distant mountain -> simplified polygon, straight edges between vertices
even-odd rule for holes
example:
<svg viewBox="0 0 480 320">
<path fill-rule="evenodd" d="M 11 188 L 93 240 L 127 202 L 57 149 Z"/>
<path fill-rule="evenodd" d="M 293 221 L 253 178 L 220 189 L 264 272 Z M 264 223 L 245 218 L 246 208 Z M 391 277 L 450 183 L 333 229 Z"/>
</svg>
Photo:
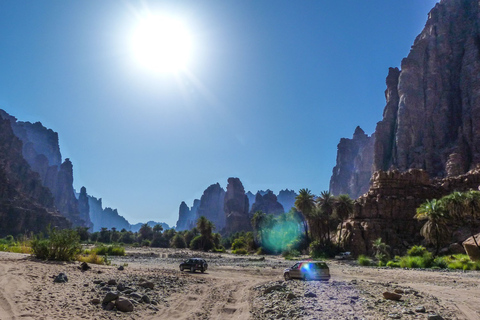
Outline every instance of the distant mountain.
<svg viewBox="0 0 480 320">
<path fill-rule="evenodd" d="M 155 225 L 160 224 L 163 228 L 163 230 L 167 230 L 172 228 L 167 224 L 162 222 L 148 221 L 147 224 L 148 225 L 153 228 Z M 144 223 L 138 223 L 130 226 L 130 231 L 134 232 L 138 232 L 143 224 L 146 224 Z"/>
</svg>

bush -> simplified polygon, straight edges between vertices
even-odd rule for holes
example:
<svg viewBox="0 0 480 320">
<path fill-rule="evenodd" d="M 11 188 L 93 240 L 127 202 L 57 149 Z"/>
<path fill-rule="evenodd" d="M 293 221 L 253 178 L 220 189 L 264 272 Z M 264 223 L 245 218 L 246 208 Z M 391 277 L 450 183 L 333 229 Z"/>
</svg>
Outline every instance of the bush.
<svg viewBox="0 0 480 320">
<path fill-rule="evenodd" d="M 407 255 L 410 256 L 422 256 L 428 252 L 425 247 L 421 246 L 414 245 L 414 246 L 410 248 L 407 252 Z"/>
<path fill-rule="evenodd" d="M 335 256 L 339 251 L 337 247 L 333 244 L 331 243 L 323 244 L 319 241 L 314 241 L 309 245 L 310 253 L 311 257 L 315 259 L 322 259 L 331 258 Z"/>
<path fill-rule="evenodd" d="M 248 254 L 247 250 L 243 248 L 239 248 L 239 249 L 232 250 L 232 252 L 233 254 L 244 255 Z"/>
<path fill-rule="evenodd" d="M 145 239 L 141 242 L 141 246 L 144 247 L 150 247 L 151 245 L 151 241 L 147 239 Z"/>
<path fill-rule="evenodd" d="M 422 256 L 406 256 L 401 258 L 399 263 L 401 268 L 431 268 L 433 264 L 433 258 L 431 254 L 432 253 L 427 252 Z"/>
<path fill-rule="evenodd" d="M 373 265 L 373 261 L 369 258 L 364 255 L 360 255 L 357 261 L 359 265 L 364 266 L 369 266 Z"/>
<path fill-rule="evenodd" d="M 48 228 L 48 239 L 44 239 L 41 235 L 33 238 L 32 243 L 31 242 L 33 255 L 40 259 L 64 261 L 69 261 L 74 260 L 81 249 L 80 238 L 76 231 L 68 229 L 59 230 Z"/>
<path fill-rule="evenodd" d="M 94 252 L 94 251 L 89 254 L 85 256 L 83 255 L 79 255 L 77 258 L 78 261 L 83 262 L 97 264 L 105 264 L 104 258 L 101 257 L 96 254 L 98 253 Z"/>
<path fill-rule="evenodd" d="M 125 254 L 125 249 L 124 247 L 116 246 L 102 246 L 104 245 L 96 247 L 95 248 L 91 250 L 98 255 L 102 255 L 119 256 L 124 256 Z"/>
<path fill-rule="evenodd" d="M 399 262 L 393 261 L 388 261 L 386 265 L 388 267 L 395 268 L 399 268 L 400 266 Z"/>
<path fill-rule="evenodd" d="M 176 233 L 171 240 L 171 247 L 174 248 L 186 248 L 186 242 L 184 236 L 180 235 L 182 234 Z"/>
<path fill-rule="evenodd" d="M 244 249 L 246 250 L 247 245 L 244 238 L 242 237 L 235 239 L 232 244 L 231 249 L 233 250 Z"/>
<path fill-rule="evenodd" d="M 290 260 L 300 256 L 300 252 L 298 250 L 292 249 L 288 249 L 284 251 L 283 250 L 282 255 L 285 259 Z"/>
</svg>

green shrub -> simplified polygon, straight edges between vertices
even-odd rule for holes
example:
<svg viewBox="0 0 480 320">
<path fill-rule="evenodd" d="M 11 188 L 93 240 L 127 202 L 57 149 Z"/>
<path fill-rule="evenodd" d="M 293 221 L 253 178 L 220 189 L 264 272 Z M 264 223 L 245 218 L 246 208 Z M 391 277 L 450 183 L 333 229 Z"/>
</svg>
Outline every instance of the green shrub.
<svg viewBox="0 0 480 320">
<path fill-rule="evenodd" d="M 362 266 L 369 266 L 373 265 L 373 264 L 372 260 L 364 255 L 360 255 L 357 260 L 358 264 Z"/>
<path fill-rule="evenodd" d="M 36 257 L 40 259 L 64 261 L 70 261 L 75 259 L 77 255 L 81 250 L 80 239 L 78 233 L 74 230 L 68 229 L 58 230 L 54 229 L 48 229 L 48 238 L 44 239 L 41 235 L 34 238 L 31 243 L 32 248 L 32 252 Z"/>
<path fill-rule="evenodd" d="M 105 246 L 101 245 L 103 246 L 99 246 L 92 249 L 92 252 L 94 252 L 98 255 L 102 255 L 119 256 L 124 256 L 125 254 L 125 249 L 124 247 L 116 246 Z"/>
<path fill-rule="evenodd" d="M 393 261 L 388 261 L 386 265 L 388 267 L 395 268 L 399 268 L 400 266 L 399 262 Z"/>
<path fill-rule="evenodd" d="M 244 238 L 242 237 L 235 239 L 232 244 L 231 249 L 234 250 L 240 249 L 244 249 L 246 250 L 247 245 Z"/>
<path fill-rule="evenodd" d="M 294 249 L 287 249 L 282 252 L 282 255 L 285 259 L 290 260 L 300 256 L 300 252 L 298 250 Z"/>
<path fill-rule="evenodd" d="M 150 247 L 151 243 L 151 241 L 147 239 L 145 239 L 141 242 L 141 246 L 144 247 Z"/>
<path fill-rule="evenodd" d="M 427 252 L 422 256 L 406 256 L 401 258 L 399 263 L 401 268 L 430 268 L 434 265 L 433 264 L 434 261 L 431 253 Z"/>
<path fill-rule="evenodd" d="M 248 254 L 247 250 L 243 248 L 239 248 L 239 249 L 232 250 L 232 252 L 233 254 L 244 255 Z"/>
<path fill-rule="evenodd" d="M 174 248 L 186 248 L 186 242 L 184 236 L 178 233 L 176 234 L 175 234 L 171 240 L 171 247 Z"/>
<path fill-rule="evenodd" d="M 428 252 L 425 247 L 421 246 L 414 245 L 414 246 L 410 248 L 407 252 L 407 255 L 410 256 L 423 256 Z"/>
</svg>

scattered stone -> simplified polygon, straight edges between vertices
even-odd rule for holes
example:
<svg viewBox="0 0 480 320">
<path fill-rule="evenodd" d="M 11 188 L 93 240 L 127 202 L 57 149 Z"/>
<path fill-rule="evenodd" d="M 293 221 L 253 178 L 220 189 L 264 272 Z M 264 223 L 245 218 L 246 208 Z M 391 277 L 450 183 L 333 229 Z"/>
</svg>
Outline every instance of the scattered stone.
<svg viewBox="0 0 480 320">
<path fill-rule="evenodd" d="M 420 313 L 424 313 L 426 312 L 426 308 L 423 306 L 419 306 L 415 308 L 415 312 Z"/>
<path fill-rule="evenodd" d="M 90 270 L 91 268 L 86 262 L 82 262 L 80 265 L 80 270 L 85 271 Z"/>
<path fill-rule="evenodd" d="M 63 283 L 68 282 L 68 278 L 66 274 L 65 273 L 61 273 L 55 277 L 54 282 L 55 283 Z"/>
<path fill-rule="evenodd" d="M 97 305 L 101 303 L 100 299 L 96 298 L 95 298 L 91 300 L 91 303 L 95 305 Z"/>
<path fill-rule="evenodd" d="M 401 295 L 394 293 L 386 291 L 386 292 L 383 293 L 383 296 L 385 299 L 397 301 L 401 299 L 402 297 Z"/>
<path fill-rule="evenodd" d="M 116 300 L 115 307 L 116 305 L 117 310 L 124 312 L 131 312 L 134 310 L 134 306 L 130 300 L 122 298 L 120 298 Z"/>
<path fill-rule="evenodd" d="M 311 292 L 307 292 L 304 294 L 304 298 L 305 297 L 313 298 L 318 296 L 314 293 L 312 292 Z"/>
<path fill-rule="evenodd" d="M 101 284 L 102 282 L 102 280 L 94 280 L 93 283 L 96 284 Z"/>
<path fill-rule="evenodd" d="M 149 281 L 143 281 L 145 282 L 141 282 L 140 281 L 139 286 L 144 288 L 153 289 L 154 287 L 154 283 Z"/>
<path fill-rule="evenodd" d="M 285 288 L 285 286 L 283 285 L 275 285 L 270 287 L 269 287 L 264 290 L 264 294 L 267 294 L 272 292 L 273 291 L 284 290 Z"/>
<path fill-rule="evenodd" d="M 396 313 L 391 313 L 387 315 L 389 316 L 388 317 L 392 319 L 401 319 L 401 315 Z"/>
<path fill-rule="evenodd" d="M 404 290 L 402 289 L 395 289 L 394 292 L 398 294 L 404 294 Z"/>
<path fill-rule="evenodd" d="M 443 320 L 443 316 L 442 318 L 441 316 L 434 313 L 433 314 L 429 314 L 427 318 L 429 320 Z"/>
<path fill-rule="evenodd" d="M 289 302 L 289 300 L 293 300 L 293 299 L 297 298 L 296 295 L 290 292 L 290 293 L 287 294 L 286 298 Z"/>
<path fill-rule="evenodd" d="M 119 283 L 117 286 L 117 290 L 121 292 L 124 291 L 125 291 L 126 288 L 124 284 L 123 283 Z"/>
<path fill-rule="evenodd" d="M 152 303 L 151 302 L 151 300 L 148 295 L 143 295 L 141 298 L 142 301 L 148 304 Z"/>
<path fill-rule="evenodd" d="M 118 270 L 123 271 L 124 270 L 124 266 L 120 266 L 119 265 Z"/>
<path fill-rule="evenodd" d="M 114 309 L 115 305 L 115 303 L 114 302 L 111 302 L 107 303 L 105 306 L 104 304 L 104 309 L 108 311 L 110 311 Z"/>
<path fill-rule="evenodd" d="M 107 293 L 102 302 L 104 304 L 106 304 L 110 302 L 119 298 L 119 294 L 116 292 L 107 292 Z"/>
<path fill-rule="evenodd" d="M 141 301 L 142 299 L 142 295 L 139 294 L 135 292 L 134 292 L 130 294 L 130 297 L 136 300 L 137 300 Z"/>
<path fill-rule="evenodd" d="M 107 284 L 110 285 L 116 285 L 117 283 L 118 282 L 114 279 L 109 279 L 111 280 L 108 280 Z"/>
</svg>

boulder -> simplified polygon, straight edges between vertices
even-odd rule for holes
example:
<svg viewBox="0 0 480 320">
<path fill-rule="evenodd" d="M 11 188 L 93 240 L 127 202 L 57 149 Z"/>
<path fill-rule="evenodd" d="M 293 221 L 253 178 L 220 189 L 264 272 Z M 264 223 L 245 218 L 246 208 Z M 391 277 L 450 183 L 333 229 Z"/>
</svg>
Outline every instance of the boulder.
<svg viewBox="0 0 480 320">
<path fill-rule="evenodd" d="M 386 291 L 386 292 L 383 293 L 383 296 L 385 299 L 397 301 L 401 299 L 402 297 L 402 295 Z"/>
<path fill-rule="evenodd" d="M 470 237 L 462 243 L 463 247 L 471 260 L 474 261 L 479 261 L 480 259 L 480 250 L 475 243 L 474 238 Z M 480 246 L 480 234 L 478 234 L 474 236 L 476 241 Z"/>
<path fill-rule="evenodd" d="M 131 312 L 134 310 L 134 306 L 132 302 L 129 300 L 124 298 L 120 298 L 116 300 L 115 305 L 117 309 L 118 310 L 122 312 Z"/>
</svg>

